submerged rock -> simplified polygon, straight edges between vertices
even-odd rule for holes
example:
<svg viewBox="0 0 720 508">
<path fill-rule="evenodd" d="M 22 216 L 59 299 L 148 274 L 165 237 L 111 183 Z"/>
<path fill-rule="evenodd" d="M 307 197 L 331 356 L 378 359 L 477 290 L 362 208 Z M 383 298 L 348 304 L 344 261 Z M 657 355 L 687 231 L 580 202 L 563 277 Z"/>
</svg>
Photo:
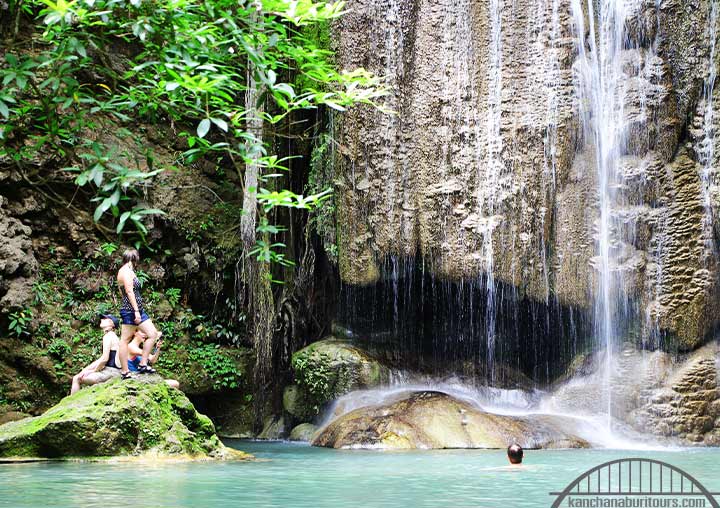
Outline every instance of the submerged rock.
<svg viewBox="0 0 720 508">
<path fill-rule="evenodd" d="M 573 418 L 545 415 L 532 415 L 520 417 L 488 413 L 466 402 L 440 392 L 425 391 L 408 393 L 404 398 L 386 404 L 357 409 L 335 419 L 316 436 L 312 445 L 337 448 L 409 449 L 472 448 L 504 448 L 516 442 L 525 448 L 575 448 L 590 447 L 589 443 L 566 429 L 574 429 L 577 425 Z"/>
<path fill-rule="evenodd" d="M 318 429 L 316 425 L 309 423 L 303 423 L 293 428 L 290 433 L 289 440 L 292 441 L 300 441 L 307 442 L 311 441 L 313 436 Z"/>
<path fill-rule="evenodd" d="M 225 447 L 216 436 L 214 426 L 209 418 L 198 413 L 183 393 L 169 387 L 156 375 L 126 381 L 116 380 L 84 389 L 64 399 L 40 416 L 0 425 L 0 457 L 40 457 L 51 458 L 119 456 L 232 459 L 250 457 L 245 454 Z"/>
</svg>

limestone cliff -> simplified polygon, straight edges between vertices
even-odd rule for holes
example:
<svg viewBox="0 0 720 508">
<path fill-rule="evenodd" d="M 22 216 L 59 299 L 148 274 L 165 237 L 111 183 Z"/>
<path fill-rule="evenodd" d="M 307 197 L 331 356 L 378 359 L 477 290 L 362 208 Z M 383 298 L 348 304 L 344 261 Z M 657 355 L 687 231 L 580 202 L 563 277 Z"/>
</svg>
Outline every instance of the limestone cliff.
<svg viewBox="0 0 720 508">
<path fill-rule="evenodd" d="M 426 0 L 350 0 L 347 15 L 335 26 L 341 67 L 364 66 L 387 77 L 391 92 L 384 106 L 396 112 L 392 115 L 358 107 L 344 117 L 337 133 L 339 143 L 336 185 L 341 279 L 353 285 L 372 285 L 383 278 L 383 265 L 389 257 L 424 259 L 438 277 L 454 280 L 477 279 L 487 274 L 534 300 L 590 309 L 598 297 L 600 281 L 601 191 L 598 163 L 603 157 L 586 124 L 602 120 L 582 90 L 586 61 L 601 61 L 602 39 L 595 45 L 588 22 L 592 15 L 596 28 L 606 22 L 579 0 Z M 607 272 L 613 283 L 618 307 L 634 309 L 638 335 L 646 340 L 659 332 L 675 338 L 674 344 L 689 349 L 701 343 L 718 319 L 717 211 L 720 204 L 716 175 L 720 154 L 714 134 L 719 120 L 713 109 L 719 91 L 708 80 L 719 63 L 715 47 L 718 19 L 708 0 L 632 1 L 619 6 L 623 45 L 611 56 L 618 63 L 609 110 L 618 127 L 609 191 Z"/>
</svg>

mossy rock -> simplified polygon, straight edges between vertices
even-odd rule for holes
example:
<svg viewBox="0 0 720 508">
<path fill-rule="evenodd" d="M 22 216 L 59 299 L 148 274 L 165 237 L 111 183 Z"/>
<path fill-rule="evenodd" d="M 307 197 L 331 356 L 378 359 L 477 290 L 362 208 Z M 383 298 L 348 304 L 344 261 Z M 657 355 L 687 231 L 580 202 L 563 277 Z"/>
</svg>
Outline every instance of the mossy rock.
<svg viewBox="0 0 720 508">
<path fill-rule="evenodd" d="M 183 393 L 166 385 L 157 375 L 123 381 L 119 379 L 87 388 L 63 399 L 41 416 L 25 419 L 0 426 L 0 457 L 34 457 L 55 458 L 127 456 L 169 457 L 201 459 L 214 458 L 222 459 L 247 457 L 247 455 L 225 447 L 216 436 L 213 424 L 209 418 L 198 413 Z"/>
<path fill-rule="evenodd" d="M 311 397 L 309 397 L 305 390 L 297 385 L 291 385 L 286 387 L 283 393 L 283 408 L 298 421 L 306 422 L 311 420 L 318 414 L 318 409 Z"/>
<path fill-rule="evenodd" d="M 318 407 L 335 398 L 354 390 L 371 388 L 388 383 L 390 378 L 390 369 L 370 354 L 345 340 L 340 340 L 333 337 L 329 337 L 311 344 L 295 353 L 292 359 L 292 363 L 297 383 L 309 401 Z"/>
</svg>

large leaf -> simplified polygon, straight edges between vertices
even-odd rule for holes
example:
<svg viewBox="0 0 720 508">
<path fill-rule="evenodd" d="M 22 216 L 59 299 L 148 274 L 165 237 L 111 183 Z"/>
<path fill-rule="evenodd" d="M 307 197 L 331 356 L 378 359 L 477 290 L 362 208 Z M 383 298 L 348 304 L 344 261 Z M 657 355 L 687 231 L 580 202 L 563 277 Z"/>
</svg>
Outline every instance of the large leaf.
<svg viewBox="0 0 720 508">
<path fill-rule="evenodd" d="M 210 128 L 210 124 L 211 124 L 210 120 L 206 118 L 202 120 L 199 124 L 197 128 L 197 133 L 200 138 L 204 138 L 205 136 L 208 132 Z"/>
</svg>

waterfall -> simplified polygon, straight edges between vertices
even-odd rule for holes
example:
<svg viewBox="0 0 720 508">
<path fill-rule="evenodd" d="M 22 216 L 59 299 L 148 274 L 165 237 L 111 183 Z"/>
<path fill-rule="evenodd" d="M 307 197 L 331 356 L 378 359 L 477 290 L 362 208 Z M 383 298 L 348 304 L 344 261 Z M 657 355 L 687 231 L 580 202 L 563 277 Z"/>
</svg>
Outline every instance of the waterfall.
<svg viewBox="0 0 720 508">
<path fill-rule="evenodd" d="M 627 130 L 624 116 L 627 80 L 623 67 L 625 63 L 622 52 L 630 46 L 626 25 L 629 9 L 635 7 L 639 0 L 628 2 L 621 0 L 588 0 L 585 6 L 589 26 L 586 28 L 582 0 L 572 0 L 572 12 L 577 39 L 578 59 L 575 70 L 576 90 L 586 145 L 590 143 L 594 151 L 599 209 L 599 218 L 596 230 L 596 257 L 593 264 L 597 274 L 597 285 L 595 303 L 596 336 L 605 350 L 605 394 L 607 405 L 608 427 L 612 418 L 610 382 L 613 365 L 613 353 L 617 340 L 617 324 L 621 295 L 619 289 L 620 284 L 615 257 L 621 240 L 616 237 L 617 229 L 613 221 L 619 183 L 620 160 L 627 145 Z"/>
<path fill-rule="evenodd" d="M 558 125 L 560 121 L 559 112 L 559 90 L 562 83 L 559 57 L 561 28 L 560 21 L 560 0 L 550 0 L 550 23 L 549 30 L 544 26 L 547 7 L 547 0 L 537 3 L 537 17 L 540 21 L 540 25 L 537 29 L 538 33 L 549 31 L 549 45 L 543 49 L 544 84 L 543 91 L 547 99 L 547 108 L 545 112 L 545 130 L 543 140 L 544 151 L 543 170 L 543 191 L 548 206 L 552 206 L 557 185 L 556 177 L 557 173 Z M 540 256 L 542 264 L 542 271 L 545 293 L 545 303 L 550 304 L 550 273 L 547 257 L 547 239 L 545 235 L 545 209 L 540 209 L 541 222 L 540 227 Z"/>
<path fill-rule="evenodd" d="M 699 158 L 702 166 L 701 177 L 704 210 L 703 227 L 706 243 L 706 253 L 715 254 L 713 238 L 713 216 L 711 196 L 711 188 L 715 182 L 713 180 L 714 141 L 715 136 L 714 127 L 714 106 L 713 95 L 717 71 L 716 63 L 718 11 L 720 8 L 718 0 L 712 0 L 709 12 L 708 27 L 708 35 L 710 47 L 709 56 L 708 74 L 705 79 L 703 89 L 704 110 L 703 121 L 703 136 L 700 145 Z"/>
<path fill-rule="evenodd" d="M 560 65 L 558 56 L 559 48 L 560 29 L 559 0 L 552 0 L 551 7 L 550 47 L 546 50 L 550 53 L 545 65 L 546 69 L 545 74 L 550 78 L 543 88 L 548 98 L 547 103 L 545 136 L 543 142 L 545 147 L 543 172 L 545 179 L 549 179 L 553 189 L 556 187 L 557 153 L 557 146 L 559 115 L 559 94 L 558 90 L 561 85 L 560 78 Z M 542 16 L 545 7 L 544 2 L 538 15 Z"/>
<path fill-rule="evenodd" d="M 497 193 L 500 179 L 504 169 L 501 155 L 503 144 L 500 130 L 502 90 L 502 0 L 490 0 L 490 42 L 487 74 L 488 82 L 487 114 L 485 124 L 486 157 L 484 163 L 484 173 L 481 166 L 478 166 L 478 204 L 480 215 L 488 218 L 479 224 L 483 240 L 482 252 L 485 272 L 486 290 L 486 312 L 485 327 L 487 346 L 487 370 L 490 382 L 494 382 L 495 370 L 496 327 L 496 291 L 493 270 L 493 232 L 497 224 L 495 213 Z"/>
<path fill-rule="evenodd" d="M 388 85 L 397 90 L 404 75 L 403 57 L 404 47 L 403 27 L 400 0 L 390 0 L 376 3 L 374 16 L 383 20 L 381 26 L 383 31 L 379 35 L 380 54 L 384 55 L 384 66 L 382 73 L 388 80 Z M 402 99 L 399 95 L 391 94 L 386 99 L 384 107 L 395 113 L 387 115 L 383 122 L 384 127 L 381 134 L 388 152 L 398 154 L 397 158 L 388 158 L 385 162 L 389 164 L 388 171 L 405 173 L 405 163 L 399 141 L 402 125 L 401 103 Z M 389 222 L 393 223 L 396 213 L 397 192 L 395 179 L 389 179 L 385 195 L 385 202 L 388 209 Z"/>
</svg>

